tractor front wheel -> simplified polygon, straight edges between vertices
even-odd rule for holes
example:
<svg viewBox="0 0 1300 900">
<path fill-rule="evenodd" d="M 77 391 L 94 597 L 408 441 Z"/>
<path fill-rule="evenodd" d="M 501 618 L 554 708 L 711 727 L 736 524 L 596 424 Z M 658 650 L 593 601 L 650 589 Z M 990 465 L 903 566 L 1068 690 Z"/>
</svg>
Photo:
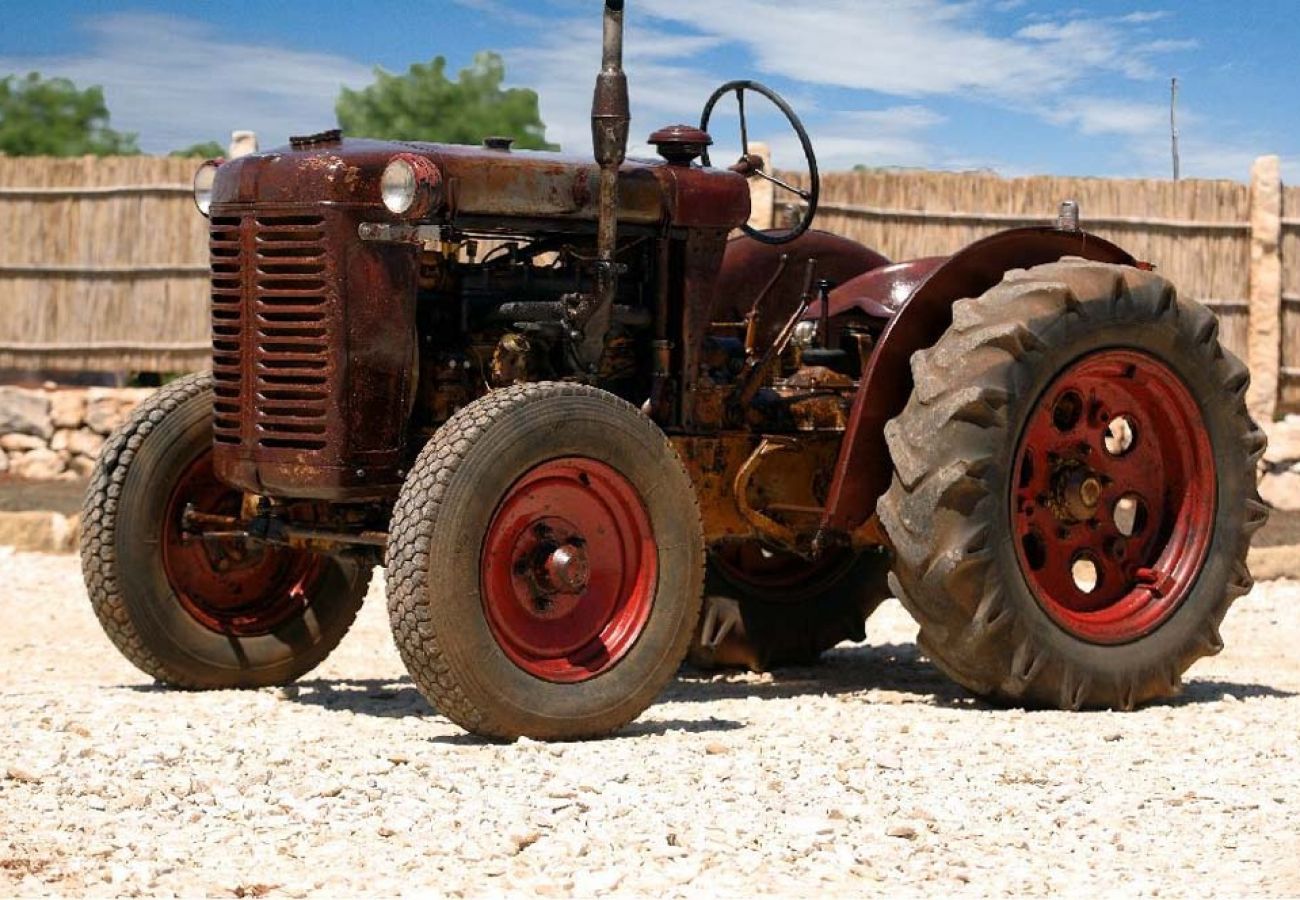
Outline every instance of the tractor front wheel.
<svg viewBox="0 0 1300 900">
<path fill-rule="evenodd" d="M 416 686 L 438 711 L 471 732 L 495 738 L 574 739 L 603 735 L 631 721 L 651 703 L 682 663 L 700 611 L 704 555 L 700 519 L 690 478 L 661 430 L 633 407 L 607 392 L 583 386 L 539 382 L 496 391 L 464 408 L 439 429 L 413 467 L 394 510 L 388 549 L 389 608 L 396 644 Z"/>
<path fill-rule="evenodd" d="M 214 515 L 239 515 L 243 494 L 217 480 L 212 467 L 212 388 L 209 374 L 185 376 L 154 394 L 107 441 L 94 471 L 84 506 L 81 551 L 83 572 L 90 599 L 104 631 L 128 660 L 162 683 L 193 689 L 248 688 L 288 683 L 315 667 L 334 649 L 350 627 L 366 593 L 372 570 L 360 562 L 225 537 L 209 540 L 186 532 L 183 520 L 187 509 Z"/>
<path fill-rule="evenodd" d="M 954 306 L 954 323 L 934 347 L 913 356 L 914 391 L 903 413 L 885 428 L 896 475 L 878 510 L 897 554 L 891 584 L 920 625 L 919 645 L 941 669 L 975 692 L 1005 702 L 1038 706 L 1128 708 L 1178 692 L 1183 672 L 1197 659 L 1221 649 L 1218 627 L 1230 603 L 1253 585 L 1245 563 L 1250 537 L 1267 516 L 1255 488 L 1255 470 L 1266 441 L 1244 407 L 1248 370 L 1219 345 L 1216 316 L 1200 304 L 1180 299 L 1163 277 L 1128 267 L 1069 260 L 1009 274 L 1000 286 Z"/>
</svg>

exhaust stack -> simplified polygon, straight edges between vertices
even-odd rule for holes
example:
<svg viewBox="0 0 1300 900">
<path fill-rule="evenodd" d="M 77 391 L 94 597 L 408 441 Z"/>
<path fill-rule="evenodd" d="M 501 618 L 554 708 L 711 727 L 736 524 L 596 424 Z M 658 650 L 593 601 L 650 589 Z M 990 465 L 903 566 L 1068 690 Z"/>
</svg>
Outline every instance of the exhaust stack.
<svg viewBox="0 0 1300 900">
<path fill-rule="evenodd" d="M 625 159 L 630 125 L 630 109 L 627 79 L 623 69 L 624 0 L 605 0 L 602 69 L 597 79 L 592 108 L 592 132 L 595 160 L 599 166 L 598 245 L 593 303 L 583 327 L 583 337 L 579 353 L 584 364 L 593 368 L 599 361 L 611 323 L 611 315 L 618 282 L 617 264 L 615 259 L 618 229 L 618 171 Z"/>
</svg>

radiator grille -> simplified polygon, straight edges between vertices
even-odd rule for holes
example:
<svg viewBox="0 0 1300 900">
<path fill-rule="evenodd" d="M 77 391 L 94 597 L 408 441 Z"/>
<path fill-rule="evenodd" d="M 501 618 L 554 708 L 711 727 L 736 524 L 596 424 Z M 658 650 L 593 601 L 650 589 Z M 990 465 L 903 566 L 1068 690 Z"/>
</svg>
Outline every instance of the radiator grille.
<svg viewBox="0 0 1300 900">
<path fill-rule="evenodd" d="M 212 218 L 210 236 L 212 292 L 213 373 L 215 393 L 214 438 L 218 444 L 244 444 L 269 449 L 317 451 L 326 448 L 327 421 L 330 411 L 330 365 L 329 264 L 326 256 L 324 218 L 316 215 L 248 215 Z M 240 423 L 252 428 L 246 435 Z"/>
<path fill-rule="evenodd" d="M 260 216 L 255 219 L 256 290 L 254 307 L 256 338 L 255 374 L 257 401 L 255 422 L 258 442 L 266 448 L 318 450 L 324 448 L 329 397 L 329 329 L 326 311 L 327 273 L 324 221 L 320 216 Z"/>
<path fill-rule="evenodd" d="M 211 302 L 215 403 L 214 437 L 217 443 L 236 444 L 240 442 L 240 420 L 242 377 L 243 306 L 242 301 L 243 265 L 241 247 L 240 219 L 236 217 L 214 217 L 210 222 Z"/>
</svg>

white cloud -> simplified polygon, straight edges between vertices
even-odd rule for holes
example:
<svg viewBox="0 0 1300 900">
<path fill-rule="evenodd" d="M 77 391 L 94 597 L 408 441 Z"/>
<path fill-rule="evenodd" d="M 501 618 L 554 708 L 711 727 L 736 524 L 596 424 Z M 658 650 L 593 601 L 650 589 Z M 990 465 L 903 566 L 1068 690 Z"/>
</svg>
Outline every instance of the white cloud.
<svg viewBox="0 0 1300 900">
<path fill-rule="evenodd" d="M 39 71 L 72 79 L 78 86 L 103 85 L 114 129 L 139 132 L 142 150 L 163 153 L 205 140 L 227 141 L 231 129 L 257 130 L 262 147 L 286 142 L 289 133 L 308 133 L 331 127 L 335 121 L 333 106 L 341 85 L 360 86 L 372 81 L 372 68 L 339 56 L 298 51 L 279 46 L 239 44 L 223 40 L 216 29 L 186 19 L 165 15 L 125 13 L 92 18 L 84 23 L 92 41 L 86 53 L 63 57 L 0 57 L 0 71 Z"/>
<path fill-rule="evenodd" d="M 1068 98 L 1044 113 L 1054 123 L 1073 126 L 1081 133 L 1087 135 L 1106 135 L 1145 136 L 1167 132 L 1169 127 L 1169 111 L 1168 106 L 1097 97 Z M 1184 125 L 1191 124 L 1192 118 L 1189 114 L 1184 116 Z"/>
<path fill-rule="evenodd" d="M 786 95 L 808 124 L 825 169 L 857 164 L 955 166 L 959 150 L 936 137 L 945 120 L 930 107 L 933 102 L 982 104 L 1038 118 L 1073 135 L 1110 136 L 1133 145 L 1134 166 L 1144 166 L 1148 148 L 1167 144 L 1167 108 L 1159 103 L 1129 100 L 1115 80 L 1154 81 L 1163 55 L 1193 49 L 1195 42 L 1153 33 L 1152 24 L 1171 18 L 1166 10 L 1140 10 L 1110 18 L 1079 9 L 1043 16 L 1023 10 L 1021 0 L 822 0 L 816 4 L 774 0 L 638 0 L 630 17 L 626 48 L 633 103 L 632 153 L 648 155 L 644 140 L 653 129 L 673 121 L 696 122 L 702 102 L 724 77 L 745 74 L 786 79 Z M 178 16 L 122 13 L 83 20 L 91 41 L 86 52 L 62 57 L 0 57 L 0 71 L 38 70 L 104 86 L 115 128 L 140 132 L 144 149 L 162 153 L 201 140 L 224 140 L 235 127 L 258 130 L 264 147 L 283 142 L 288 134 L 329 128 L 339 87 L 369 84 L 372 67 L 342 56 L 229 41 L 217 29 Z M 508 25 L 520 45 L 502 47 L 509 81 L 538 89 L 549 138 L 575 154 L 590 152 L 589 107 L 600 54 L 600 19 L 596 3 L 560 0 L 523 6 L 503 0 L 453 0 Z M 1194 110 L 1181 111 L 1189 166 L 1236 175 L 1246 151 L 1199 144 Z M 772 141 L 779 163 L 797 157 L 797 147 L 778 118 L 758 119 L 759 136 Z M 1008 35 L 992 30 L 992 14 L 1019 17 L 1025 26 Z M 724 113 L 714 129 L 724 142 L 736 126 Z M 742 56 L 740 71 L 720 72 L 719 58 Z M 860 110 L 844 109 L 855 101 L 834 88 L 865 92 Z"/>
<path fill-rule="evenodd" d="M 861 164 L 880 167 L 901 166 L 921 167 L 947 165 L 948 161 L 930 139 L 928 132 L 944 123 L 944 117 L 923 106 L 907 105 L 875 110 L 833 112 L 818 121 L 812 140 L 820 167 L 825 171 L 845 170 Z M 802 158 L 802 152 L 792 131 L 779 128 L 770 139 L 775 165 L 795 167 Z"/>
<path fill-rule="evenodd" d="M 1153 11 L 1137 11 L 1118 17 L 1117 21 L 1127 24 L 1147 24 L 1167 19 L 1172 14 L 1166 10 L 1155 10 Z"/>
<path fill-rule="evenodd" d="M 600 20 L 594 17 L 555 23 L 540 35 L 536 44 L 503 49 L 508 80 L 537 89 L 548 138 L 572 153 L 590 152 L 590 114 L 592 94 L 601 58 Z M 716 36 L 673 34 L 638 22 L 631 25 L 625 43 L 625 65 L 630 79 L 633 120 L 631 142 L 633 155 L 654 155 L 644 142 L 652 130 L 671 122 L 696 122 L 704 100 L 717 86 L 717 78 L 692 62 L 722 43 Z"/>
</svg>

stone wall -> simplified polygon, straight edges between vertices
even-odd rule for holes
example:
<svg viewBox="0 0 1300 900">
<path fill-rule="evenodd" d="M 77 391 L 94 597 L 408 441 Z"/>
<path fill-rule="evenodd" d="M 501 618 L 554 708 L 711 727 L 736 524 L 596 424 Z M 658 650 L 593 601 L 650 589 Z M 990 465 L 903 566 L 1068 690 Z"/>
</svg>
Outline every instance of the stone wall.
<svg viewBox="0 0 1300 900">
<path fill-rule="evenodd" d="M 1300 511 L 1300 415 L 1292 414 L 1265 427 L 1269 437 L 1269 446 L 1263 459 L 1260 492 L 1264 500 L 1277 509 Z"/>
<path fill-rule="evenodd" d="M 0 472 L 27 479 L 80 478 L 87 477 L 107 436 L 153 389 L 73 388 L 27 389 L 0 385 Z M 1261 467 L 1260 492 L 1267 502 L 1278 509 L 1300 510 L 1300 415 L 1291 415 L 1266 427 L 1270 444 Z"/>
<path fill-rule="evenodd" d="M 152 389 L 74 388 L 29 389 L 0 385 L 0 473 L 34 480 L 87 477 L 108 434 L 130 414 L 137 404 L 152 393 Z"/>
</svg>

